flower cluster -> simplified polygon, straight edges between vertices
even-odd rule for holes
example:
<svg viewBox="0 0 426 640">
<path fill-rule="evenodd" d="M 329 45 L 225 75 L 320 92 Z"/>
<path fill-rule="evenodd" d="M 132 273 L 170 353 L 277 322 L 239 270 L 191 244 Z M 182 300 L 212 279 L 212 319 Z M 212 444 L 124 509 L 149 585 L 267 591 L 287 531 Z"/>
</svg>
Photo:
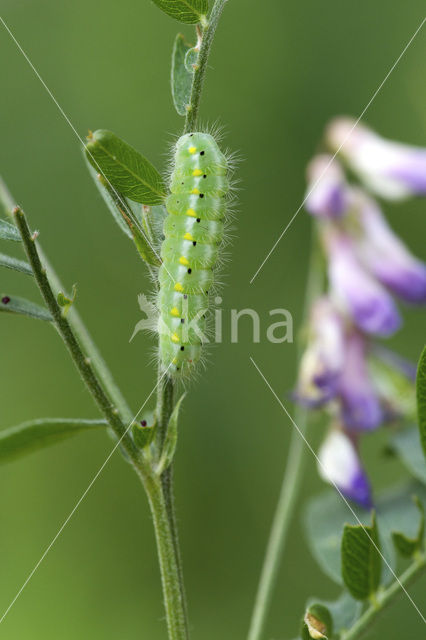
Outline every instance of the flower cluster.
<svg viewBox="0 0 426 640">
<path fill-rule="evenodd" d="M 402 321 L 395 298 L 410 304 L 426 304 L 426 264 L 415 258 L 391 228 L 372 194 L 393 200 L 415 195 L 426 195 L 426 151 L 383 139 L 365 126 L 345 118 L 333 120 L 326 131 L 326 142 L 332 154 L 317 155 L 308 166 L 308 189 L 305 201 L 306 209 L 317 218 L 320 237 L 327 263 L 328 291 L 312 305 L 306 349 L 300 364 L 298 384 L 295 394 L 297 401 L 309 407 L 324 407 L 331 416 L 331 427 L 318 453 L 320 475 L 339 489 L 345 496 L 367 508 L 372 505 L 371 487 L 359 457 L 359 439 L 361 435 L 411 411 L 411 403 L 395 388 L 411 384 L 416 372 L 414 367 L 380 345 L 377 339 L 392 336 L 401 326 Z M 360 180 L 356 185 L 347 180 L 344 165 Z M 336 159 L 337 151 L 344 164 Z"/>
</svg>

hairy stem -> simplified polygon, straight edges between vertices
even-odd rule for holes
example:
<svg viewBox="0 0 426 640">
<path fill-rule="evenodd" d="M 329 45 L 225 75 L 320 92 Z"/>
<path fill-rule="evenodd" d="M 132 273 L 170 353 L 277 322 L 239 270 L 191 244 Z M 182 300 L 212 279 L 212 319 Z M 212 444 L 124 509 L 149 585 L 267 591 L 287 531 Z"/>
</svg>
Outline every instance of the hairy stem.
<svg viewBox="0 0 426 640">
<path fill-rule="evenodd" d="M 248 640 L 261 640 L 264 632 L 271 604 L 273 592 L 279 571 L 298 494 L 301 487 L 306 459 L 307 448 L 302 436 L 306 437 L 308 426 L 308 419 L 307 410 L 303 407 L 297 405 L 294 420 L 299 429 L 300 433 L 293 429 L 280 493 L 274 516 L 263 564 L 251 620 L 248 636 Z M 306 322 L 312 302 L 319 294 L 322 288 L 323 276 L 322 258 L 318 245 L 316 235 L 316 229 L 314 229 L 308 277 L 308 282 L 304 305 L 303 322 Z"/>
<path fill-rule="evenodd" d="M 215 0 L 214 4 L 207 23 L 202 32 L 201 42 L 197 65 L 197 67 L 194 71 L 190 100 L 185 123 L 184 134 L 195 130 L 197 123 L 198 115 L 201 99 L 202 89 L 205 76 L 207 69 L 208 60 L 216 29 L 222 12 L 227 0 Z"/>
<path fill-rule="evenodd" d="M 30 230 L 24 214 L 20 208 L 16 207 L 13 211 L 14 221 L 20 232 L 26 253 L 41 294 L 53 318 L 54 323 L 70 354 L 72 359 L 98 407 L 117 436 L 136 468 L 140 471 L 139 458 L 139 453 L 130 436 L 126 431 L 126 427 L 116 407 L 112 404 L 94 370 L 90 358 L 83 352 L 78 340 L 73 331 L 68 319 L 64 316 L 53 291 L 44 266 L 43 265 L 37 248 L 36 241 Z"/>
<path fill-rule="evenodd" d="M 169 636 L 169 640 L 187 640 L 188 636 L 185 601 L 181 581 L 179 564 L 175 538 L 171 525 L 168 507 L 165 499 L 162 482 L 159 478 L 150 476 L 144 483 L 148 496 L 154 523 L 160 567 Z"/>
<path fill-rule="evenodd" d="M 422 574 L 426 568 L 426 554 L 422 553 L 414 561 L 399 578 L 399 581 L 395 580 L 390 586 L 377 596 L 377 601 L 366 610 L 350 630 L 342 634 L 341 640 L 358 640 L 370 627 L 374 623 L 378 616 L 408 585 Z"/>
<path fill-rule="evenodd" d="M 132 418 L 132 412 L 119 388 L 116 384 L 112 375 L 82 320 L 74 305 L 69 311 L 67 318 L 69 324 L 82 347 L 90 360 L 97 375 L 102 382 L 106 392 L 114 405 L 116 406 L 124 421 L 129 422 Z M 43 264 L 48 273 L 50 284 L 56 296 L 60 290 L 64 293 L 65 289 L 43 251 L 38 244 L 38 253 Z M 16 204 L 13 198 L 4 182 L 0 176 L 0 202 L 3 206 L 6 213 L 13 222 L 15 222 L 12 212 Z"/>
</svg>

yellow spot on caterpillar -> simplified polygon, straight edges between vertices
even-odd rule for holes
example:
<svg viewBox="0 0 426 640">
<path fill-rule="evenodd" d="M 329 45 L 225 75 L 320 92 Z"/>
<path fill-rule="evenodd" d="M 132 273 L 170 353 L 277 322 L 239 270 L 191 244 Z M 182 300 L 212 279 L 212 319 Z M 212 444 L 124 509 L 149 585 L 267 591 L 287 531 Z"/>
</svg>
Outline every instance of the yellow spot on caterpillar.
<svg viewBox="0 0 426 640">
<path fill-rule="evenodd" d="M 177 343 L 181 342 L 180 341 L 180 339 L 178 335 L 176 334 L 178 333 L 173 333 L 171 336 L 171 338 L 172 342 Z"/>
<path fill-rule="evenodd" d="M 192 175 L 197 177 L 198 176 L 202 175 L 203 173 L 203 171 L 199 169 L 195 169 L 192 173 Z"/>
<path fill-rule="evenodd" d="M 197 195 L 201 192 L 196 188 L 193 188 L 191 192 L 191 194 Z"/>
<path fill-rule="evenodd" d="M 172 363 L 173 364 L 175 365 L 178 364 L 178 360 L 177 358 L 173 358 Z"/>
<path fill-rule="evenodd" d="M 178 282 L 174 285 L 174 290 L 178 292 L 183 292 L 184 290 L 183 286 Z"/>
<path fill-rule="evenodd" d="M 185 240 L 194 241 L 194 240 L 193 236 L 189 233 L 186 233 L 183 237 Z"/>
<path fill-rule="evenodd" d="M 180 314 L 178 309 L 176 308 L 178 307 L 173 307 L 170 312 L 172 316 L 177 317 L 179 317 Z"/>
<path fill-rule="evenodd" d="M 186 214 L 187 216 L 196 217 L 197 215 L 194 209 L 190 208 L 188 210 L 187 208 Z"/>
<path fill-rule="evenodd" d="M 179 260 L 180 264 L 184 265 L 185 266 L 189 266 L 189 262 L 186 257 L 182 256 L 181 256 Z"/>
<path fill-rule="evenodd" d="M 192 146 L 188 148 L 188 150 L 190 154 L 194 154 L 196 151 L 196 147 Z"/>
</svg>

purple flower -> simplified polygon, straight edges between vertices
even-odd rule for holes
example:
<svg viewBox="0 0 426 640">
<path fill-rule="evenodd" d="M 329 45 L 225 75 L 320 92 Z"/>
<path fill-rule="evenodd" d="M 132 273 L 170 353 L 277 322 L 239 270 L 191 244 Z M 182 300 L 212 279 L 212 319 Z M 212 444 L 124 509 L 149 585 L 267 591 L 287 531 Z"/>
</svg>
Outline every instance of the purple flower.
<svg viewBox="0 0 426 640">
<path fill-rule="evenodd" d="M 383 413 L 378 396 L 370 378 L 366 358 L 366 343 L 364 338 L 359 332 L 353 331 L 347 335 L 343 372 L 340 378 L 339 394 L 341 406 L 341 419 L 347 429 L 357 431 L 368 431 L 377 428 L 383 421 Z"/>
<path fill-rule="evenodd" d="M 308 166 L 307 172 L 308 182 L 308 187 L 305 199 L 305 205 L 307 210 L 313 215 L 323 218 L 338 218 L 342 216 L 346 210 L 347 206 L 347 187 L 344 175 L 339 163 L 333 159 L 330 155 L 324 154 L 314 157 Z"/>
<path fill-rule="evenodd" d="M 338 390 L 340 374 L 343 368 L 344 348 L 344 340 L 342 319 L 332 303 L 326 296 L 316 301 L 312 309 L 310 323 L 310 334 L 307 347 L 302 357 L 299 370 L 299 377 L 297 390 L 295 396 L 298 401 L 306 406 L 315 407 L 321 406 L 335 396 Z"/>
<path fill-rule="evenodd" d="M 351 239 L 342 233 L 329 230 L 326 239 L 329 261 L 328 271 L 332 297 L 341 304 L 359 328 L 368 333 L 383 336 L 390 336 L 401 326 L 401 319 L 395 304 L 391 296 L 363 267 L 356 257 Z"/>
<path fill-rule="evenodd" d="M 368 479 L 359 459 L 357 451 L 350 438 L 343 431 L 334 429 L 329 432 L 318 453 L 318 470 L 321 477 L 326 481 L 333 485 L 347 498 L 355 501 L 365 508 L 370 508 L 372 504 L 371 489 Z"/>
<path fill-rule="evenodd" d="M 412 255 L 404 244 L 396 235 L 389 226 L 376 202 L 358 190 L 355 195 L 364 236 L 358 244 L 359 254 L 363 262 L 378 280 L 403 300 L 412 303 L 426 303 L 426 265 Z"/>
<path fill-rule="evenodd" d="M 367 127 L 350 118 L 337 118 L 331 122 L 327 130 L 326 136 L 328 144 L 343 157 L 351 168 L 373 192 L 380 196 L 393 200 L 401 199 L 411 195 L 426 195 L 426 149 L 420 148 L 384 139 Z"/>
</svg>

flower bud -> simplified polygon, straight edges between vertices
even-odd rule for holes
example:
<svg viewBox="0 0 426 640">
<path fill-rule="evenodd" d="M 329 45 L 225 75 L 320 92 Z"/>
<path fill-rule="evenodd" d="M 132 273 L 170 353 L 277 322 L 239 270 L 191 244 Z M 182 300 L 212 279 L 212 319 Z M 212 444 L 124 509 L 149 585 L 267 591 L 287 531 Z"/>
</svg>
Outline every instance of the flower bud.
<svg viewBox="0 0 426 640">
<path fill-rule="evenodd" d="M 345 213 L 348 204 L 347 183 L 346 185 L 344 174 L 339 163 L 332 156 L 325 154 L 314 157 L 308 166 L 307 172 L 308 184 L 307 192 L 305 198 L 305 205 L 308 212 L 317 217 L 335 219 L 340 217 Z"/>
<path fill-rule="evenodd" d="M 331 122 L 326 133 L 326 139 L 331 149 L 343 157 L 350 167 L 373 192 L 382 197 L 392 200 L 398 200 L 413 195 L 426 195 L 426 149 L 407 145 L 382 138 L 366 126 L 350 118 L 337 118 Z"/>
<path fill-rule="evenodd" d="M 334 429 L 329 432 L 318 453 L 318 470 L 320 475 L 325 481 L 330 483 L 337 487 L 346 498 L 353 500 L 366 508 L 372 507 L 371 489 L 368 479 L 359 459 L 356 449 L 350 438 L 343 432 L 337 429 Z"/>
</svg>

